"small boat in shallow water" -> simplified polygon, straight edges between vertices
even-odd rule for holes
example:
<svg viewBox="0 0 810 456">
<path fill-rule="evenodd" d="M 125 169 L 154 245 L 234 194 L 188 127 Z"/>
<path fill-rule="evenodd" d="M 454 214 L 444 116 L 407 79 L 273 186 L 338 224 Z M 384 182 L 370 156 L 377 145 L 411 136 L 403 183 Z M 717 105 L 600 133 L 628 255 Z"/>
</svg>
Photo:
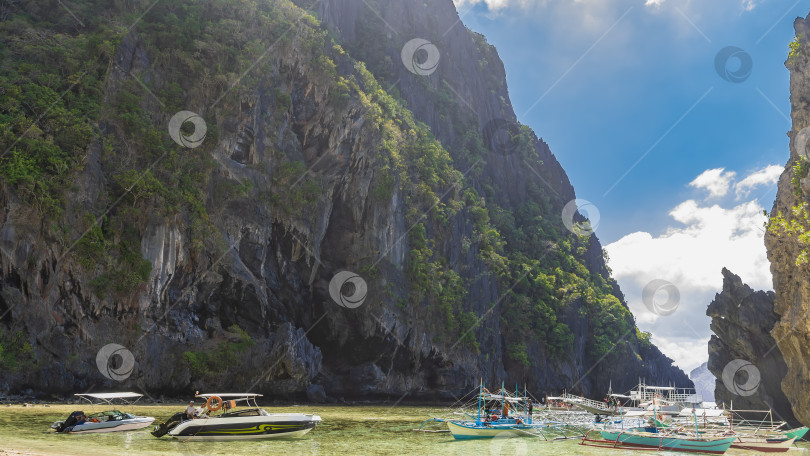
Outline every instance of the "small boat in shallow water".
<svg viewBox="0 0 810 456">
<path fill-rule="evenodd" d="M 257 405 L 256 400 L 261 394 L 243 393 L 198 394 L 197 397 L 205 399 L 208 412 L 189 420 L 185 412 L 177 413 L 165 422 L 155 427 L 152 434 L 158 438 L 164 435 L 183 440 L 240 440 L 301 437 L 316 427 L 322 421 L 319 415 L 292 413 L 269 413 Z M 223 410 L 214 416 L 209 413 Z M 239 403 L 246 403 L 241 409 Z"/>
<path fill-rule="evenodd" d="M 647 449 L 659 451 L 670 451 L 713 454 L 724 454 L 738 437 L 736 434 L 711 436 L 672 432 L 660 432 L 654 427 L 645 427 L 643 428 L 636 428 L 624 431 L 596 430 L 589 431 L 580 444 L 591 446 L 620 449 Z M 591 433 L 599 433 L 602 438 L 598 439 L 590 437 Z"/>
<path fill-rule="evenodd" d="M 112 409 L 87 415 L 82 411 L 74 411 L 66 420 L 53 423 L 51 428 L 60 433 L 81 434 L 114 432 L 138 430 L 149 426 L 154 421 L 154 417 L 138 416 Z M 90 402 L 90 406 L 106 405 L 112 407 L 115 400 L 120 400 L 130 405 L 134 404 L 142 395 L 137 393 L 129 392 L 122 393 L 87 393 L 74 395 Z"/>
<path fill-rule="evenodd" d="M 513 395 L 502 386 L 496 393 L 490 393 L 481 383 L 472 399 L 477 403 L 477 412 L 470 410 L 466 405 L 473 405 L 468 402 L 456 415 L 462 414 L 467 419 L 457 418 L 444 419 L 432 418 L 422 423 L 419 430 L 428 422 L 437 422 L 446 423 L 448 430 L 456 440 L 486 439 L 514 437 L 532 437 L 550 440 L 582 437 L 584 431 L 576 426 L 557 420 L 539 419 L 533 414 L 535 401 L 524 391 L 522 395 L 516 390 Z"/>
<path fill-rule="evenodd" d="M 796 438 L 783 436 L 745 436 L 741 435 L 732 443 L 731 448 L 749 450 L 760 452 L 787 452 L 792 446 Z"/>
</svg>

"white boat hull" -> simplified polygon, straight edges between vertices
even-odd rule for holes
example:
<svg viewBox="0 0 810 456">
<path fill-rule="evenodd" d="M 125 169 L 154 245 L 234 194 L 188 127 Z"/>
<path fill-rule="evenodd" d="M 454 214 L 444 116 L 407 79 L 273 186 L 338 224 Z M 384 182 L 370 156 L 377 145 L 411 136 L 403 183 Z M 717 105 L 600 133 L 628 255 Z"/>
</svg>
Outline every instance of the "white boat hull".
<svg viewBox="0 0 810 456">
<path fill-rule="evenodd" d="M 79 434 L 102 433 L 114 432 L 131 431 L 138 430 L 150 426 L 155 418 L 147 417 L 136 417 L 138 418 L 127 420 L 102 422 L 96 423 L 92 422 L 88 422 L 84 424 L 73 426 L 70 430 L 64 432 L 70 434 Z"/>
<path fill-rule="evenodd" d="M 448 420 L 447 424 L 450 431 L 454 438 L 459 440 L 474 439 L 506 438 L 521 437 L 532 435 L 533 427 L 524 425 L 497 425 L 489 427 L 482 427 L 466 425 L 462 423 L 458 423 Z"/>
<path fill-rule="evenodd" d="M 318 415 L 295 414 L 269 414 L 256 416 L 199 418 L 182 422 L 170 430 L 167 435 L 182 440 L 246 440 L 284 438 L 296 438 L 301 437 L 314 428 L 322 420 Z"/>
<path fill-rule="evenodd" d="M 789 438 L 785 439 L 775 438 L 753 437 L 740 436 L 731 446 L 733 448 L 749 450 L 760 452 L 787 452 L 792 446 L 796 438 Z"/>
</svg>

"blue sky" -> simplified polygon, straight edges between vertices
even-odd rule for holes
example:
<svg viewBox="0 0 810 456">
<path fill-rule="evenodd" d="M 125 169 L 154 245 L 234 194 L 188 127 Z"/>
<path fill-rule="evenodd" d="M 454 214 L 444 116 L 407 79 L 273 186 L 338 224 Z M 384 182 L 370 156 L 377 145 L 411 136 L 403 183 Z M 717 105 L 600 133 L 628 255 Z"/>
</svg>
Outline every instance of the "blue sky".
<svg viewBox="0 0 810 456">
<path fill-rule="evenodd" d="M 465 24 L 496 46 L 505 65 L 512 103 L 520 121 L 532 127 L 549 145 L 571 178 L 578 198 L 592 202 L 600 212 L 596 233 L 612 257 L 610 263 L 642 330 L 652 331 L 654 341 L 683 368 L 688 370 L 708 359 L 706 345 L 710 332 L 705 307 L 722 287 L 721 266 L 726 266 L 754 288 L 772 288 L 762 238 L 762 208 L 770 211 L 775 195 L 775 180 L 788 158 L 789 74 L 784 65 L 793 33 L 793 19 L 810 13 L 810 1 L 778 0 L 454 0 Z M 641 289 L 653 279 L 669 280 L 680 290 L 680 303 L 673 315 L 660 316 L 642 303 Z M 717 54 L 727 46 L 736 46 L 751 58 L 751 74 L 741 82 L 725 81 L 714 67 Z M 732 56 L 723 68 L 732 73 L 739 72 L 742 61 Z M 669 295 L 655 295 L 659 301 Z"/>
</svg>

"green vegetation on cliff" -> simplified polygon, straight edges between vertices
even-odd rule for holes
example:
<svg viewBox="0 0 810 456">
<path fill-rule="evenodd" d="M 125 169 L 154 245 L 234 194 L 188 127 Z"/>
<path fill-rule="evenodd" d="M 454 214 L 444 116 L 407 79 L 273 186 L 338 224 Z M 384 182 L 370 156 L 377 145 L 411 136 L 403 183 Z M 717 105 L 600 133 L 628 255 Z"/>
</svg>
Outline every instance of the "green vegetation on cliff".
<svg viewBox="0 0 810 456">
<path fill-rule="evenodd" d="M 615 294 L 612 280 L 586 266 L 592 239 L 569 232 L 562 224 L 559 203 L 540 180 L 528 183 L 526 199 L 512 207 L 500 198 L 504 186 L 481 171 L 490 154 L 476 119 L 445 86 L 424 86 L 435 101 L 438 116 L 459 131 L 459 144 L 443 145 L 406 106 L 396 88 L 386 90 L 380 83 L 394 63 L 385 51 L 383 25 L 375 16 L 358 22 L 365 47 L 345 50 L 315 17 L 284 0 L 278 2 L 209 0 L 155 3 L 142 19 L 134 5 L 96 0 L 75 5 L 76 16 L 97 18 L 79 25 L 52 0 L 30 0 L 0 25 L 3 61 L 0 76 L 0 149 L 9 151 L 0 158 L 0 172 L 6 185 L 49 222 L 47 236 L 74 247 L 70 256 L 93 277 L 89 285 L 100 301 L 137 295 L 150 275 L 151 263 L 142 257 L 140 242 L 151 219 L 180 220 L 195 257 L 213 260 L 224 250 L 222 227 L 216 224 L 220 204 L 242 202 L 273 208 L 286 221 L 312 226 L 324 193 L 316 173 L 310 172 L 302 154 L 282 147 L 287 138 L 272 136 L 290 122 L 290 111 L 313 100 L 287 83 L 294 60 L 327 96 L 317 109 L 334 111 L 339 116 L 358 106 L 362 111 L 365 132 L 376 147 L 368 165 L 375 170 L 369 191 L 376 204 L 389 205 L 396 194 L 402 199 L 407 227 L 406 292 L 390 298 L 401 310 L 429 322 L 438 343 L 480 350 L 474 331 L 483 316 L 468 305 L 472 277 L 448 259 L 444 245 L 456 242 L 483 262 L 505 296 L 489 305 L 501 319 L 507 357 L 520 366 L 536 364 L 527 341 L 540 341 L 544 356 L 561 358 L 571 353 L 575 341 L 569 321 L 587 320 L 587 354 L 597 359 L 610 353 L 630 353 L 650 340 L 638 335 L 632 316 Z M 245 164 L 266 187 L 256 188 L 221 171 L 216 160 L 220 137 L 243 112 L 245 100 L 264 96 L 274 108 L 260 114 L 267 120 L 272 165 L 254 160 Z M 165 134 L 167 121 L 177 111 L 195 108 L 208 124 L 208 136 L 199 148 L 179 146 Z M 240 341 L 211 353 L 185 351 L 184 358 L 194 374 L 222 370 L 253 342 L 239 327 Z M 104 192 L 86 203 L 71 200 L 82 188 L 72 178 L 96 163 Z M 539 163 L 533 136 L 525 125 L 512 133 L 517 156 Z M 452 238 L 458 219 L 472 222 L 471 234 L 461 239 Z M 124 47 L 129 48 L 125 72 L 113 58 Z M 473 36 L 484 55 L 494 52 L 480 35 Z M 75 216 L 81 223 L 67 223 Z"/>
</svg>

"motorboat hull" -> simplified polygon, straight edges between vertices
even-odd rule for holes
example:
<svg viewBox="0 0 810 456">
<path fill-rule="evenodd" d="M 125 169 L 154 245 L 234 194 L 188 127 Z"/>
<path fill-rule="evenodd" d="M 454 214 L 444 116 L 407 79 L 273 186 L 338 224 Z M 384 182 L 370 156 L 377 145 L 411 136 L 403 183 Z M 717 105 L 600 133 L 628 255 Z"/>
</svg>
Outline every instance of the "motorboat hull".
<svg viewBox="0 0 810 456">
<path fill-rule="evenodd" d="M 642 432 L 629 432 L 600 430 L 602 441 L 594 441 L 585 437 L 582 443 L 589 442 L 598 446 L 621 448 L 645 448 L 649 449 L 696 453 L 724 454 L 738 437 L 736 435 L 727 437 L 709 438 L 698 439 L 686 437 L 678 437 Z"/>
<path fill-rule="evenodd" d="M 131 431 L 142 429 L 151 425 L 154 420 L 152 417 L 135 417 L 137 418 L 116 421 L 98 422 L 89 422 L 79 425 L 75 425 L 61 432 L 68 434 L 79 434 L 102 433 L 114 432 Z"/>
<path fill-rule="evenodd" d="M 277 414 L 264 416 L 244 417 L 225 417 L 199 418 L 182 422 L 168 432 L 168 436 L 183 440 L 244 440 L 282 438 L 296 438 L 301 437 L 314 428 L 322 420 L 316 415 L 292 414 Z"/>
</svg>

